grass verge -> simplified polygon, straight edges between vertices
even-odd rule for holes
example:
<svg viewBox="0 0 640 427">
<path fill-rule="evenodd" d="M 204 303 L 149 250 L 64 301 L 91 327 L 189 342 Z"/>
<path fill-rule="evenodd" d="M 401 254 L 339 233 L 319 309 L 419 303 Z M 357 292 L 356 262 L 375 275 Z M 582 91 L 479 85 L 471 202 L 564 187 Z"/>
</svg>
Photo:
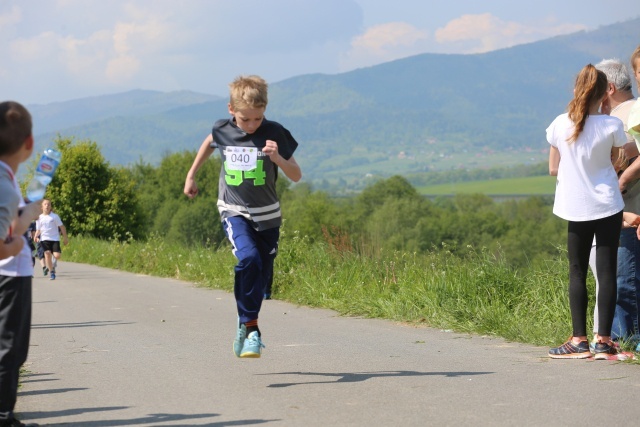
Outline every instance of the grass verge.
<svg viewBox="0 0 640 427">
<path fill-rule="evenodd" d="M 339 248 L 326 243 L 313 243 L 297 235 L 287 235 L 283 233 L 275 270 L 273 293 L 274 298 L 302 305 L 332 309 L 343 315 L 386 319 L 469 333 L 497 336 L 513 341 L 538 345 L 559 345 L 570 335 L 570 317 L 567 288 L 567 264 L 562 254 L 541 267 L 525 271 L 516 271 L 488 251 L 469 248 L 464 258 L 453 254 L 445 248 L 422 255 L 397 252 L 373 256 Z M 235 259 L 226 247 L 216 249 L 200 247 L 187 249 L 158 237 L 152 237 L 146 242 L 130 241 L 124 242 L 104 241 L 78 236 L 64 254 L 66 260 L 156 276 L 176 278 L 207 287 L 232 291 Z M 593 284 L 590 279 L 591 302 L 593 299 Z M 594 313 L 591 305 L 588 313 Z"/>
</svg>

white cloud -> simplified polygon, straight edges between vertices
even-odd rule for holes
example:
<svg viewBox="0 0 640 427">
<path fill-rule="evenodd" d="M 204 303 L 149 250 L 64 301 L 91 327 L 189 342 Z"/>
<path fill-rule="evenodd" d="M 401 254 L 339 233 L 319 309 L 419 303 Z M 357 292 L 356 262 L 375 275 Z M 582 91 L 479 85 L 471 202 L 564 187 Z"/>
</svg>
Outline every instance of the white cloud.
<svg viewBox="0 0 640 427">
<path fill-rule="evenodd" d="M 0 4 L 0 22 L 9 24 L 0 26 L 0 39 L 8 41 L 0 46 L 0 72 L 7 79 L 0 83 L 0 92 L 18 99 L 40 98 L 58 100 L 138 88 L 165 90 L 187 89 L 220 94 L 226 93 L 228 81 L 239 74 L 254 73 L 269 76 L 272 81 L 303 73 L 337 71 L 338 50 L 342 50 L 362 26 L 362 11 L 354 0 L 326 0 L 322 2 L 302 2 L 295 0 L 246 0 L 240 10 L 236 3 L 225 0 L 108 0 L 61 0 L 32 3 L 21 0 L 3 0 Z"/>
<path fill-rule="evenodd" d="M 13 5 L 10 10 L 4 13 L 0 13 L 0 28 L 11 26 L 18 24 L 22 19 L 22 11 L 17 5 Z"/>
<path fill-rule="evenodd" d="M 429 40 L 429 35 L 427 31 L 419 29 L 405 22 L 392 22 L 371 27 L 364 33 L 352 39 L 350 49 L 343 57 L 341 63 L 341 69 L 348 69 L 385 62 L 421 53 L 425 47 L 425 42 Z"/>
<path fill-rule="evenodd" d="M 225 95 L 229 81 L 239 74 L 261 74 L 271 82 L 306 73 L 336 73 L 427 52 L 448 53 L 481 52 L 584 29 L 582 25 L 562 24 L 563 10 L 547 8 L 560 16 L 554 20 L 547 14 L 530 17 L 512 2 L 491 5 L 493 14 L 462 14 L 474 10 L 485 10 L 485 6 L 442 4 L 413 0 L 401 1 L 391 7 L 380 0 L 324 0 L 320 2 L 293 0 L 245 0 L 239 9 L 237 2 L 226 0 L 55 0 L 38 1 L 0 0 L 0 77 L 0 93 L 25 102 L 47 102 L 138 88 L 164 90 L 185 89 Z M 364 7 L 376 6 L 377 14 L 376 25 L 364 29 Z M 443 26 L 442 15 L 459 17 Z M 507 15 L 505 9 L 517 9 L 518 15 Z"/>
<path fill-rule="evenodd" d="M 479 53 L 512 46 L 558 35 L 565 34 L 586 29 L 586 26 L 577 24 L 555 24 L 551 19 L 540 25 L 532 25 L 509 21 L 504 21 L 488 13 L 475 15 L 464 15 L 447 23 L 444 27 L 436 30 L 435 35 L 437 42 L 452 49 L 458 49 L 462 53 Z"/>
</svg>

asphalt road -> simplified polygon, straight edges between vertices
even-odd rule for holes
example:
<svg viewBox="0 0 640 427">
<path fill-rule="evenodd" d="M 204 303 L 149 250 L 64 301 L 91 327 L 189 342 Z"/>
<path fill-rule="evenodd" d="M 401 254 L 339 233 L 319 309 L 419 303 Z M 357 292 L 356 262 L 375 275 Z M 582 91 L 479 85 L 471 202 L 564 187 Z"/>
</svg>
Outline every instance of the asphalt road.
<svg viewBox="0 0 640 427">
<path fill-rule="evenodd" d="M 511 343 L 495 338 L 472 336 L 384 321 L 341 317 L 332 311 L 306 308 L 274 300 L 264 302 L 260 323 L 266 348 L 261 359 L 237 359 L 232 352 L 236 315 L 233 294 L 201 288 L 185 282 L 132 274 L 80 264 L 60 262 L 55 282 L 39 275 L 34 278 L 33 325 L 30 351 L 16 409 L 21 419 L 50 426 L 231 426 L 258 425 L 289 426 L 487 426 L 638 425 L 640 417 L 640 365 L 608 361 L 576 360 L 551 360 L 546 357 L 547 348 Z"/>
</svg>

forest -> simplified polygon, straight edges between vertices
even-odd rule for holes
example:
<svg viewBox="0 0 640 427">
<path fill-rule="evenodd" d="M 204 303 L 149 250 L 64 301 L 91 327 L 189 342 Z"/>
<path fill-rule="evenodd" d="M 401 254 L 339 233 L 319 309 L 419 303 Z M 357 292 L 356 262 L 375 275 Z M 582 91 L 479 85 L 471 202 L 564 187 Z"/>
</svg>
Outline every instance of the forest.
<svg viewBox="0 0 640 427">
<path fill-rule="evenodd" d="M 486 250 L 516 269 L 528 269 L 557 257 L 565 242 L 566 224 L 551 213 L 552 200 L 544 197 L 496 201 L 482 194 L 458 194 L 453 197 L 430 199 L 421 196 L 407 178 L 398 176 L 377 180 L 353 196 L 337 198 L 306 183 L 292 184 L 281 174 L 278 184 L 284 218 L 283 232 L 303 236 L 311 242 L 322 242 L 345 251 L 374 256 L 384 253 L 405 252 L 419 255 L 443 249 L 455 255 L 467 253 L 470 248 Z M 57 173 L 46 193 L 71 234 L 110 240 L 144 240 L 151 236 L 158 236 L 186 247 L 202 246 L 216 248 L 227 244 L 222 231 L 216 206 L 220 161 L 215 155 L 202 167 L 197 176 L 199 195 L 191 201 L 183 193 L 184 181 L 196 152 L 167 153 L 157 167 L 140 161 L 132 166 L 112 166 L 104 159 L 97 144 L 89 140 L 81 141 L 59 137 L 54 143 L 64 156 Z"/>
</svg>

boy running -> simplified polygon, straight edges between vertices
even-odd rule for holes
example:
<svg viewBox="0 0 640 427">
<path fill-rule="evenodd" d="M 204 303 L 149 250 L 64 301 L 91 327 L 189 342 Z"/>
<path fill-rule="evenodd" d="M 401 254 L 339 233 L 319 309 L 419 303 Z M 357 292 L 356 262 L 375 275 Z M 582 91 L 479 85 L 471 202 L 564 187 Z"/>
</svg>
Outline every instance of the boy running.
<svg viewBox="0 0 640 427">
<path fill-rule="evenodd" d="M 68 244 L 66 229 L 58 215 L 52 212 L 52 205 L 50 199 L 42 199 L 42 213 L 39 217 L 36 223 L 36 232 L 35 241 L 39 243 L 44 252 L 45 266 L 43 270 L 45 277 L 48 269 L 50 272 L 50 280 L 56 280 L 56 271 L 57 261 L 61 257 L 60 234 L 62 234 L 64 241 L 64 245 Z"/>
<path fill-rule="evenodd" d="M 258 325 L 258 317 L 267 284 L 272 276 L 274 260 L 277 254 L 281 216 L 279 201 L 276 192 L 276 181 L 279 168 L 291 181 L 298 182 L 301 178 L 301 170 L 293 156 L 298 144 L 287 129 L 278 123 L 265 119 L 264 115 L 268 101 L 267 94 L 267 82 L 258 76 L 239 76 L 230 85 L 229 118 L 216 121 L 210 134 L 205 138 L 186 177 L 184 192 L 191 199 L 199 192 L 194 178 L 198 170 L 218 147 L 221 154 L 223 165 L 219 180 L 218 208 L 224 231 L 232 245 L 232 251 L 238 260 L 235 270 L 234 292 L 238 311 L 238 327 L 233 345 L 235 356 L 243 358 L 259 358 L 264 347 Z"/>
</svg>

